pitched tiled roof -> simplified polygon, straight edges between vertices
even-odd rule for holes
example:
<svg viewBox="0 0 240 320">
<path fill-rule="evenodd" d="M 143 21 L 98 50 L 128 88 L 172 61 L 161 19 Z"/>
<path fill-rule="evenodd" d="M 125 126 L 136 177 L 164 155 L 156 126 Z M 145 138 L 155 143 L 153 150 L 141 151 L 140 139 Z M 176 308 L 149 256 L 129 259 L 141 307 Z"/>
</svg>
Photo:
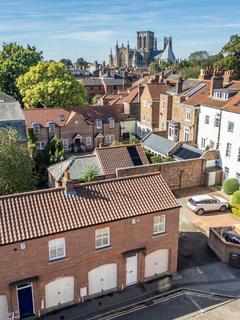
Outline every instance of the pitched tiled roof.
<svg viewBox="0 0 240 320">
<path fill-rule="evenodd" d="M 161 93 L 165 93 L 167 89 L 167 86 L 163 83 L 151 83 L 147 84 L 144 90 L 148 90 L 150 95 L 153 101 L 154 100 L 160 100 L 160 95 Z"/>
<path fill-rule="evenodd" d="M 0 197 L 0 245 L 4 245 L 66 231 L 90 226 L 117 220 L 169 209 L 179 207 L 179 205 L 172 193 L 159 173 L 155 174 L 151 174 L 84 184 L 75 187 L 76 196 L 65 195 L 63 188 L 61 188 Z"/>
<path fill-rule="evenodd" d="M 224 106 L 223 110 L 231 112 L 240 113 L 240 92 L 239 92 Z"/>
<path fill-rule="evenodd" d="M 138 98 L 139 88 L 137 87 L 133 89 L 130 93 L 130 94 L 123 98 L 123 102 L 130 103 L 134 102 L 138 102 Z"/>
<path fill-rule="evenodd" d="M 62 108 L 45 108 L 41 109 L 37 108 L 32 108 L 34 109 L 24 109 L 24 113 L 26 121 L 27 128 L 31 128 L 33 123 L 37 122 L 38 123 L 43 127 L 47 127 L 49 121 L 53 121 L 57 126 L 64 126 L 67 120 L 70 115 L 70 110 L 66 110 Z M 64 120 L 62 121 L 61 122 L 60 116 L 64 116 Z"/>
<path fill-rule="evenodd" d="M 141 144 L 137 144 L 133 145 L 123 145 L 111 147 L 97 148 L 96 147 L 95 151 L 98 157 L 103 170 L 104 174 L 115 174 L 116 170 L 116 169 L 135 166 L 134 161 L 131 156 L 131 151 L 128 149 L 132 147 L 137 149 L 136 150 L 136 151 L 143 165 L 144 164 L 149 164 L 149 162 L 144 152 L 143 151 Z"/>
<path fill-rule="evenodd" d="M 84 119 L 88 118 L 89 123 L 97 119 L 108 120 L 109 117 L 113 117 L 117 120 L 119 115 L 115 112 L 114 108 L 101 106 L 80 106 L 78 107 L 73 107 L 65 109 L 66 108 L 46 108 L 38 109 L 40 108 L 26 109 L 24 111 L 24 116 L 25 114 L 27 128 L 32 128 L 32 123 L 37 122 L 43 127 L 48 127 L 48 122 L 50 121 L 54 122 L 57 126 L 61 127 L 66 125 L 66 124 L 71 118 L 77 114 L 83 115 Z M 63 115 L 64 119 L 62 122 L 60 116 Z"/>
</svg>

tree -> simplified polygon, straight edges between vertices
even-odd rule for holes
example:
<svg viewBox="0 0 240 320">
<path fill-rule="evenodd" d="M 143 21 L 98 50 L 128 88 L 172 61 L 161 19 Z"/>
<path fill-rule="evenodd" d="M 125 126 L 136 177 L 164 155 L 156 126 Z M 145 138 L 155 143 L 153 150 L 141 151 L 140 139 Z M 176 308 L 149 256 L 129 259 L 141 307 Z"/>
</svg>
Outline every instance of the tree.
<svg viewBox="0 0 240 320">
<path fill-rule="evenodd" d="M 150 63 L 149 66 L 149 71 L 151 75 L 153 75 L 161 71 L 159 64 L 155 61 L 154 61 Z"/>
<path fill-rule="evenodd" d="M 60 161 L 61 159 L 64 155 L 64 149 L 63 142 L 55 136 L 49 141 L 50 142 L 46 145 L 45 149 L 47 157 L 47 160 L 48 164 L 52 164 Z"/>
<path fill-rule="evenodd" d="M 66 59 L 64 58 L 59 61 L 62 63 L 67 67 L 71 67 L 72 65 L 72 61 L 70 59 Z"/>
<path fill-rule="evenodd" d="M 84 59 L 84 58 L 81 57 L 77 59 L 76 64 L 79 66 L 84 66 L 86 63 Z"/>
<path fill-rule="evenodd" d="M 34 188 L 34 181 L 32 167 L 32 162 L 29 156 L 27 151 L 18 141 L 18 132 L 14 129 L 5 129 L 1 128 L 0 131 L 0 195 L 23 192 L 31 190 Z"/>
<path fill-rule="evenodd" d="M 90 166 L 87 166 L 83 173 L 82 172 L 81 179 L 85 182 L 90 182 L 94 180 L 99 174 L 99 170 L 96 166 L 92 165 L 88 165 Z"/>
<path fill-rule="evenodd" d="M 22 46 L 15 43 L 10 43 L 8 44 L 4 43 L 2 49 L 0 52 L 0 90 L 9 95 L 15 98 L 21 102 L 21 96 L 18 89 L 16 85 L 16 79 L 21 75 L 27 72 L 30 68 L 38 63 L 42 58 L 42 52 L 37 50 L 37 49 L 28 45 L 26 49 Z"/>
<path fill-rule="evenodd" d="M 66 71 L 64 65 L 58 62 L 45 62 L 41 61 L 35 66 L 31 67 L 29 71 L 25 74 L 20 76 L 17 81 L 17 86 L 23 98 L 24 106 L 27 108 L 43 106 L 48 107 L 59 107 L 78 106 L 84 104 L 86 101 L 86 92 L 81 81 L 76 80 L 73 76 Z"/>
<path fill-rule="evenodd" d="M 135 144 L 140 142 L 138 138 L 136 136 L 132 135 L 130 135 L 129 140 L 130 145 L 131 144 Z"/>
<path fill-rule="evenodd" d="M 196 51 L 192 53 L 189 56 L 188 60 L 196 62 L 201 62 L 208 59 L 210 55 L 209 54 L 207 51 Z"/>
<path fill-rule="evenodd" d="M 230 38 L 229 42 L 222 48 L 222 52 L 224 55 L 224 57 L 216 62 L 215 61 L 215 66 L 219 65 L 225 69 L 230 70 L 234 70 L 240 77 L 240 35 L 232 35 Z"/>
<path fill-rule="evenodd" d="M 101 97 L 100 95 L 96 94 L 92 99 L 92 104 L 95 105 L 99 104 Z"/>
</svg>

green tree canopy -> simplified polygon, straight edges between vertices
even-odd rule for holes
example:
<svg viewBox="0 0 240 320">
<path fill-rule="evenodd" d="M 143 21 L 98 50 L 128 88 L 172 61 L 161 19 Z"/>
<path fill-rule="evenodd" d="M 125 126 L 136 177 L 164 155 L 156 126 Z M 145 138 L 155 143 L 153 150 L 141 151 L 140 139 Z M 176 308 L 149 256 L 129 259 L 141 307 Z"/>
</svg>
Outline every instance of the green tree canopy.
<svg viewBox="0 0 240 320">
<path fill-rule="evenodd" d="M 70 59 L 66 59 L 64 58 L 59 61 L 62 63 L 67 67 L 73 66 L 72 65 L 72 61 Z"/>
<path fill-rule="evenodd" d="M 86 64 L 86 60 L 85 62 L 84 58 L 81 57 L 77 59 L 76 64 L 80 66 L 84 66 Z"/>
<path fill-rule="evenodd" d="M 90 182 L 94 180 L 99 174 L 99 170 L 96 166 L 92 165 L 88 165 L 90 166 L 87 166 L 83 173 L 82 172 L 81 179 L 85 182 Z"/>
<path fill-rule="evenodd" d="M 3 195 L 28 191 L 32 190 L 34 187 L 34 181 L 32 171 L 32 162 L 29 157 L 27 150 L 18 142 L 18 135 L 15 129 L 5 129 L 1 128 L 0 131 L 0 195 Z"/>
<path fill-rule="evenodd" d="M 8 44 L 4 43 L 0 52 L 0 90 L 21 101 L 21 97 L 18 89 L 16 85 L 16 79 L 21 75 L 27 72 L 31 66 L 37 65 L 38 61 L 42 60 L 42 51 L 37 51 L 35 47 L 28 46 L 25 48 L 22 46 L 15 43 L 10 43 Z"/>
<path fill-rule="evenodd" d="M 229 42 L 222 48 L 222 52 L 224 56 L 219 60 L 215 62 L 215 66 L 219 65 L 228 70 L 234 70 L 240 77 L 240 35 L 232 35 L 230 38 Z"/>
<path fill-rule="evenodd" d="M 47 156 L 47 161 L 49 164 L 53 164 L 54 163 L 59 162 L 64 155 L 64 149 L 63 142 L 55 136 L 54 136 L 45 147 L 45 151 Z"/>
<path fill-rule="evenodd" d="M 59 62 L 47 62 L 41 61 L 35 66 L 31 67 L 27 73 L 19 77 L 17 81 L 17 86 L 23 98 L 24 106 L 27 108 L 42 106 L 51 107 L 59 107 L 78 106 L 84 104 L 86 101 L 86 92 L 81 81 L 76 80 L 73 76 L 66 71 L 64 65 Z"/>
<path fill-rule="evenodd" d="M 161 71 L 159 64 L 155 61 L 152 61 L 149 65 L 149 71 L 151 75 L 153 75 Z"/>
<path fill-rule="evenodd" d="M 207 51 L 196 51 L 192 53 L 189 56 L 188 60 L 193 61 L 200 62 L 208 59 L 210 55 L 209 54 Z"/>
<path fill-rule="evenodd" d="M 92 103 L 93 105 L 97 105 L 99 102 L 101 98 L 101 96 L 97 94 L 93 96 L 95 97 L 92 98 Z"/>
</svg>

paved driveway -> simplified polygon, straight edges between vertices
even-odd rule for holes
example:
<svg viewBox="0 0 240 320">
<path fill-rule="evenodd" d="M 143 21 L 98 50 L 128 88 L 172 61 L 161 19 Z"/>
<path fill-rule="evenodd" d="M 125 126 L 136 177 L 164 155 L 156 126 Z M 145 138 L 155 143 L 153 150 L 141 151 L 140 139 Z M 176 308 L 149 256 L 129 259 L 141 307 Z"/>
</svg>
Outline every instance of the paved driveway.
<svg viewBox="0 0 240 320">
<path fill-rule="evenodd" d="M 227 198 L 222 192 L 218 191 L 214 188 L 199 187 L 197 188 L 186 189 L 182 191 L 178 191 L 174 194 L 177 196 L 178 200 L 182 206 L 180 216 L 180 231 L 186 232 L 194 230 L 201 231 L 207 235 L 210 227 L 231 226 L 240 226 L 240 219 L 231 213 L 229 209 L 226 213 L 218 212 L 214 212 L 206 213 L 202 216 L 198 216 L 187 207 L 187 201 L 191 196 L 201 194 L 205 194 L 216 195 Z"/>
</svg>

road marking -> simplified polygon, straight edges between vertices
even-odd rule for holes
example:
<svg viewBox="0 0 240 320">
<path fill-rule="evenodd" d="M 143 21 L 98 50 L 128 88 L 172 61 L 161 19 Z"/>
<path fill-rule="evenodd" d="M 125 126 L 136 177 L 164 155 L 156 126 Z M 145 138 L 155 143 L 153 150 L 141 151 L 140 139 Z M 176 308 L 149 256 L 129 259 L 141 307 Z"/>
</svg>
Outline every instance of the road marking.
<svg viewBox="0 0 240 320">
<path fill-rule="evenodd" d="M 197 266 L 196 265 L 196 269 L 199 274 L 203 274 L 204 272 L 200 270 L 201 269 Z"/>
</svg>

